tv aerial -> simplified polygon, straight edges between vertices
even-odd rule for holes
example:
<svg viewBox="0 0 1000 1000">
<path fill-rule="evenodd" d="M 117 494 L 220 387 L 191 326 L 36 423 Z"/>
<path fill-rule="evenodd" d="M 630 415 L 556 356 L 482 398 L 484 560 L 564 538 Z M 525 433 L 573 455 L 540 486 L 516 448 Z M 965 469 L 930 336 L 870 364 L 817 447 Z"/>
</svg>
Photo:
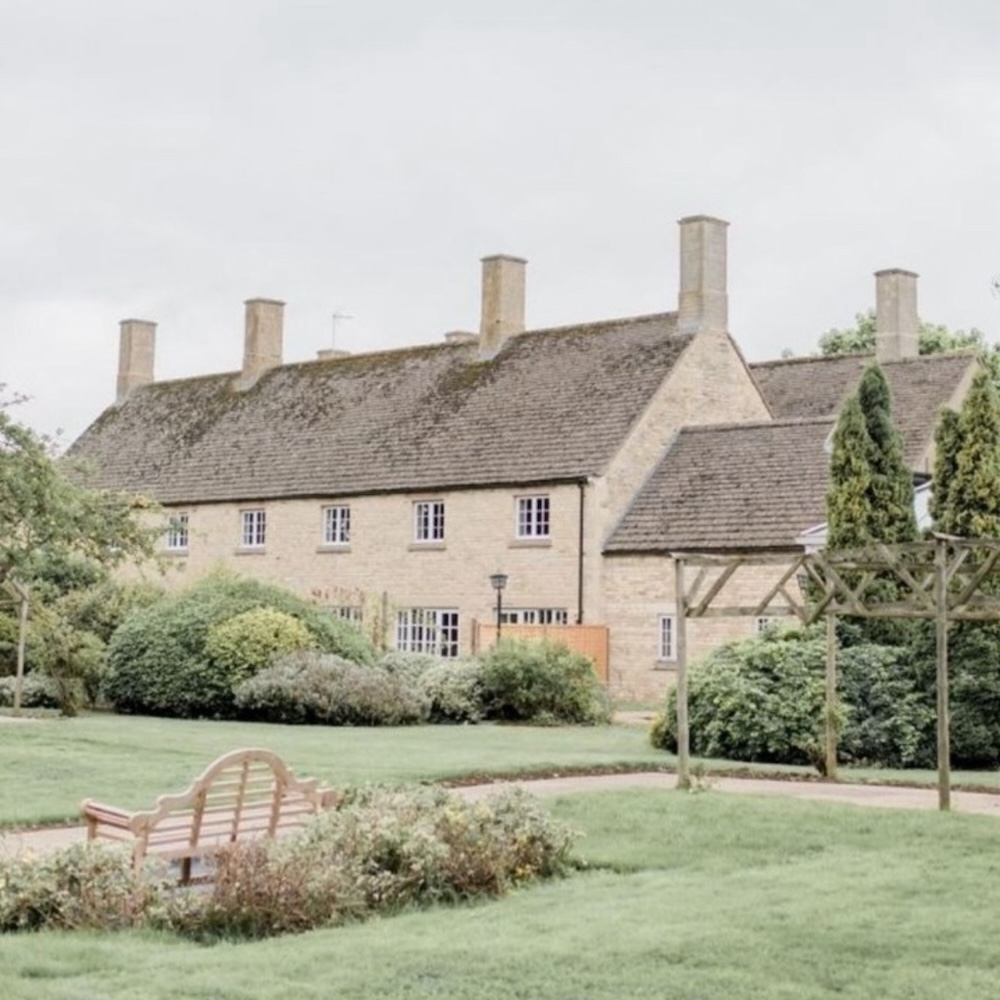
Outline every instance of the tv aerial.
<svg viewBox="0 0 1000 1000">
<path fill-rule="evenodd" d="M 1000 273 L 996 273 L 990 280 L 990 286 L 992 297 L 1000 299 Z"/>
</svg>

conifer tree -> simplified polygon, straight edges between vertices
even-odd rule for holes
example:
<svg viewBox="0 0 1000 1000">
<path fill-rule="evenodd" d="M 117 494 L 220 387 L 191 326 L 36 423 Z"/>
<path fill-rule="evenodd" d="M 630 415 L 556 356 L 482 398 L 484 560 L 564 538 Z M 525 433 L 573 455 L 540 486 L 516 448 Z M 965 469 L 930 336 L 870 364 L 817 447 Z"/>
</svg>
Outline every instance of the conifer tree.
<svg viewBox="0 0 1000 1000">
<path fill-rule="evenodd" d="M 842 410 L 834 435 L 831 462 L 831 483 L 827 498 L 827 547 L 831 549 L 857 548 L 875 541 L 893 543 L 915 540 L 917 534 L 913 503 L 912 476 L 904 461 L 901 441 L 892 421 L 890 391 L 880 367 L 872 364 L 864 373 L 857 393 L 851 396 Z"/>
<path fill-rule="evenodd" d="M 957 448 L 952 459 L 939 454 L 937 464 L 942 467 L 942 472 L 946 485 L 943 505 L 936 515 L 936 528 L 945 532 L 971 538 L 1000 538 L 1000 403 L 988 373 L 982 369 L 976 375 L 962 407 L 958 423 Z"/>
<path fill-rule="evenodd" d="M 872 541 L 870 513 L 868 499 L 871 482 L 871 463 L 870 452 L 872 447 L 857 394 L 852 394 L 842 409 L 834 434 L 830 474 L 831 483 L 826 497 L 827 523 L 827 547 L 831 549 L 849 549 L 862 547 Z"/>
<path fill-rule="evenodd" d="M 941 413 L 935 433 L 935 457 L 931 496 L 929 507 L 935 530 L 945 534 L 958 534 L 954 519 L 952 506 L 949 495 L 957 470 L 957 456 L 962 444 L 960 413 L 949 408 L 944 408 Z"/>
<path fill-rule="evenodd" d="M 890 390 L 881 367 L 875 363 L 865 370 L 858 391 L 858 398 L 871 444 L 870 455 L 871 476 L 868 496 L 870 508 L 872 538 L 892 544 L 916 540 L 917 535 L 912 474 L 904 461 L 902 442 L 892 420 Z"/>
</svg>

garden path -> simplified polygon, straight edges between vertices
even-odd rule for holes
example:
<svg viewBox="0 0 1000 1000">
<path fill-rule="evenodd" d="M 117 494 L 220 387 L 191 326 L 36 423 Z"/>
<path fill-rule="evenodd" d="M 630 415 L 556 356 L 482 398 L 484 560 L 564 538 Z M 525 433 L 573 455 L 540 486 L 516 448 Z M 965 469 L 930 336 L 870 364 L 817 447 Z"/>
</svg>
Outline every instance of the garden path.
<svg viewBox="0 0 1000 1000">
<path fill-rule="evenodd" d="M 938 806 L 936 789 L 867 784 L 846 784 L 818 781 L 711 776 L 698 780 L 700 787 L 723 793 L 780 796 L 853 805 L 889 808 L 934 810 Z M 480 799 L 508 784 L 518 785 L 541 798 L 592 791 L 634 788 L 665 790 L 675 788 L 677 775 L 663 772 L 636 772 L 592 775 L 573 775 L 462 786 L 453 790 L 472 800 Z M 85 842 L 85 828 L 81 826 L 62 826 L 22 831 L 0 832 L 0 858 L 23 854 L 39 856 L 61 848 Z M 952 791 L 952 807 L 954 812 L 982 814 L 1000 817 L 1000 794 Z"/>
</svg>

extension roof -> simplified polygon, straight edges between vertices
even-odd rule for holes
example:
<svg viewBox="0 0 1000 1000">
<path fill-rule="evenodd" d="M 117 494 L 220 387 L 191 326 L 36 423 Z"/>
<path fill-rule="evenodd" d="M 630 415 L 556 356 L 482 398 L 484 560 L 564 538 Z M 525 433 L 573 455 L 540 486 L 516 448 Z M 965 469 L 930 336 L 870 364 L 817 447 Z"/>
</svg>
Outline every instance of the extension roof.
<svg viewBox="0 0 1000 1000">
<path fill-rule="evenodd" d="M 850 355 L 800 358 L 750 364 L 750 369 L 771 412 L 777 418 L 835 417 L 849 394 L 856 389 L 865 368 L 875 361 L 873 354 Z M 950 401 L 975 361 L 975 352 L 964 351 L 947 354 L 931 355 L 880 363 L 890 388 L 894 421 L 903 441 L 905 458 L 912 467 L 918 463 L 932 440 L 940 409 Z"/>
<path fill-rule="evenodd" d="M 525 333 L 511 338 L 494 359 L 480 362 L 476 343 L 448 344 L 284 365 L 265 373 L 249 390 L 236 389 L 239 372 L 154 383 L 134 391 L 123 404 L 108 408 L 73 445 L 70 453 L 94 466 L 93 485 L 144 494 L 168 504 L 354 494 L 571 480 L 601 473 L 654 393 L 694 337 L 677 333 L 674 313 Z"/>
<path fill-rule="evenodd" d="M 829 417 L 764 423 L 685 427 L 679 433 L 660 464 L 640 492 L 604 548 L 607 553 L 656 552 L 735 552 L 749 550 L 797 550 L 796 537 L 804 528 L 824 520 L 829 458 L 824 445 L 835 424 Z"/>
</svg>

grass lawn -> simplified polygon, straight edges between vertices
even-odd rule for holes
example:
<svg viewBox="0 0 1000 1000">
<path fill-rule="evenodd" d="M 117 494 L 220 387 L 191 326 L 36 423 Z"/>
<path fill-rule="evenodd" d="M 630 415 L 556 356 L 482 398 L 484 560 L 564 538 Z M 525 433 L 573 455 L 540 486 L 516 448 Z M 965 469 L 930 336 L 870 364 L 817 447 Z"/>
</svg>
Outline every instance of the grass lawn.
<svg viewBox="0 0 1000 1000">
<path fill-rule="evenodd" d="M 384 728 L 350 728 L 287 726 L 250 723 L 178 720 L 97 714 L 71 719 L 48 718 L 37 722 L 0 723 L 0 752 L 5 780 L 0 782 L 0 826 L 79 819 L 79 802 L 86 796 L 130 808 L 148 807 L 163 792 L 181 790 L 216 757 L 235 748 L 256 746 L 276 750 L 300 776 L 316 776 L 329 785 L 430 780 L 462 775 L 610 765 L 661 766 L 673 764 L 675 758 L 651 747 L 643 727 L 589 727 L 435 726 Z"/>
<path fill-rule="evenodd" d="M 387 728 L 334 728 L 184 720 L 93 714 L 73 719 L 47 718 L 34 722 L 0 722 L 0 755 L 6 780 L 0 782 L 0 827 L 79 819 L 79 801 L 88 796 L 129 808 L 148 807 L 160 793 L 183 789 L 214 758 L 237 747 L 264 746 L 281 754 L 300 776 L 315 776 L 329 784 L 420 781 L 474 775 L 604 767 L 674 767 L 676 757 L 650 747 L 646 727 L 617 725 L 608 727 L 431 726 Z M 936 772 L 841 769 L 841 780 L 935 784 Z M 999 772 L 955 772 L 953 783 L 1000 789 Z M 744 769 L 746 764 L 709 760 L 701 762 L 709 770 Z M 754 770 L 816 774 L 812 769 L 766 765 Z"/>
<path fill-rule="evenodd" d="M 0 938 L 0 995 L 6 1000 L 76 1000 L 82 998 L 163 1000 L 202 997 L 218 1000 L 317 1000 L 380 997 L 384 1000 L 539 998 L 550 1000 L 643 1000 L 817 1000 L 821 998 L 961 1000 L 996 996 L 1000 929 L 1000 859 L 996 851 L 998 821 L 985 817 L 902 812 L 704 793 L 629 791 L 568 796 L 551 804 L 557 814 L 587 834 L 578 851 L 591 861 L 591 871 L 480 905 L 407 914 L 363 924 L 256 943 L 203 947 L 156 935 L 35 934 Z"/>
</svg>

